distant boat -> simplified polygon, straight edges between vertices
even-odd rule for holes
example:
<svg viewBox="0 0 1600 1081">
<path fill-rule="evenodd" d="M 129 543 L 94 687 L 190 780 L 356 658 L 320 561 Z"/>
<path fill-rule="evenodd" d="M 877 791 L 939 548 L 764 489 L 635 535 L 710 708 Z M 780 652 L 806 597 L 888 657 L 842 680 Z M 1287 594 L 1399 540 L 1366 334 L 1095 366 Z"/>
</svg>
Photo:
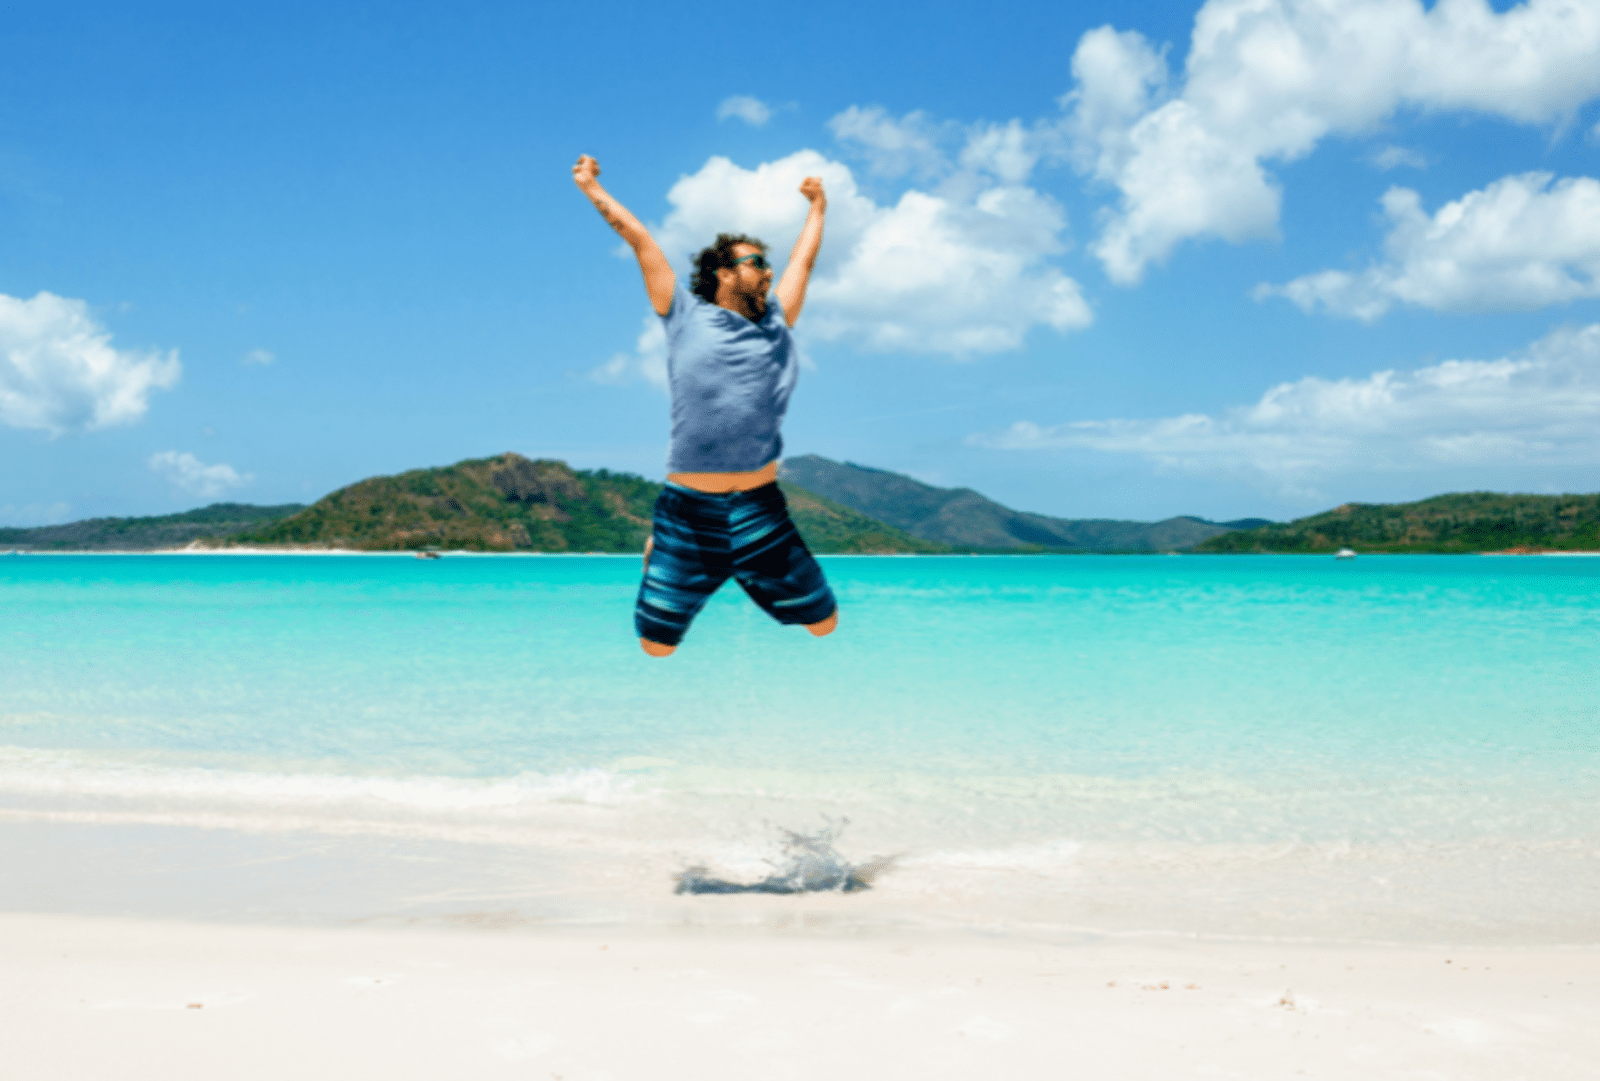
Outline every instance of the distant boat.
<svg viewBox="0 0 1600 1081">
<path fill-rule="evenodd" d="M 1350 548 L 1346 547 L 1340 549 L 1336 554 L 1335 558 L 1340 560 L 1356 558 L 1357 552 Z"/>
<path fill-rule="evenodd" d="M 440 553 L 433 551 L 419 551 L 415 554 L 417 559 L 441 559 Z"/>
</svg>

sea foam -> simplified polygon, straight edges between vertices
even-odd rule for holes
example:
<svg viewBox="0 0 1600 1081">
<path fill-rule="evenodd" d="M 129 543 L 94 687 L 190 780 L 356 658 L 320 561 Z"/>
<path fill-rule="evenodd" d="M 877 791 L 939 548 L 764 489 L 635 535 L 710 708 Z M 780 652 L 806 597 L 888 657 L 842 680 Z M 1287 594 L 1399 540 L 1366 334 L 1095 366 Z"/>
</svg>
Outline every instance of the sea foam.
<svg viewBox="0 0 1600 1081">
<path fill-rule="evenodd" d="M 532 805 L 565 804 L 620 805 L 650 797 L 635 778 L 600 768 L 575 769 L 548 774 L 526 772 L 508 777 L 483 779 L 440 776 L 366 776 L 342 773 L 288 772 L 170 766 L 11 747 L 0 747 L 0 793 L 38 797 L 85 797 L 306 807 L 359 804 L 370 808 L 429 813 L 507 811 Z"/>
</svg>

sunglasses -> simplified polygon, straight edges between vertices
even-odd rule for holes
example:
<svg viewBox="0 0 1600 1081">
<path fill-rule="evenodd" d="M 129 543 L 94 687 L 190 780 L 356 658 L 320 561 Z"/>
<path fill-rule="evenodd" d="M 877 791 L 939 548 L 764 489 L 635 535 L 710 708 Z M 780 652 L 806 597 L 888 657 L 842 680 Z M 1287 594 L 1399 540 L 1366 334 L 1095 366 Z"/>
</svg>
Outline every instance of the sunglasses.
<svg viewBox="0 0 1600 1081">
<path fill-rule="evenodd" d="M 747 262 L 758 272 L 770 269 L 771 265 L 764 253 L 757 252 L 734 260 L 732 266 L 736 267 Z"/>
</svg>

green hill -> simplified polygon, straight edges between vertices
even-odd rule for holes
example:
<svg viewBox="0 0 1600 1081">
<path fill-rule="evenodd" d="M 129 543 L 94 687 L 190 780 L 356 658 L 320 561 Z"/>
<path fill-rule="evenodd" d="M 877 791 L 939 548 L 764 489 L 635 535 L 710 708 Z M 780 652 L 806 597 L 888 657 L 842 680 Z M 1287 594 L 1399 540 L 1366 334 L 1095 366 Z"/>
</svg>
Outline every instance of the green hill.
<svg viewBox="0 0 1600 1081">
<path fill-rule="evenodd" d="M 1157 552 L 1188 549 L 1203 540 L 1231 530 L 1265 524 L 1263 518 L 1220 523 L 1183 515 L 1156 522 L 1092 519 L 1064 519 L 1014 510 L 967 488 L 940 488 L 898 473 L 810 455 L 786 459 L 781 468 L 783 478 L 856 511 L 936 545 L 979 551 Z"/>
<path fill-rule="evenodd" d="M 0 528 L 0 547 L 42 551 L 134 551 L 179 548 L 198 540 L 222 538 L 268 522 L 284 518 L 304 509 L 303 503 L 266 506 L 232 503 L 218 503 L 191 511 L 163 516 L 90 519 L 61 525 L 30 528 Z"/>
<path fill-rule="evenodd" d="M 791 517 L 812 551 L 827 554 L 941 553 L 951 551 L 949 546 L 919 538 L 785 481 L 779 483 L 788 501 Z"/>
<path fill-rule="evenodd" d="M 1410 504 L 1346 504 L 1327 512 L 1290 522 L 1224 534 L 1200 543 L 1197 552 L 1322 553 L 1348 547 L 1361 552 L 1428 553 L 1600 550 L 1600 494 L 1543 496 L 1475 492 L 1442 495 Z"/>
<path fill-rule="evenodd" d="M 509 452 L 500 456 L 365 480 L 335 492 L 292 517 L 227 538 L 228 545 L 271 546 L 285 545 L 374 551 L 435 549 L 481 551 L 640 552 L 650 528 L 653 503 L 662 486 L 638 476 L 602 470 L 572 470 L 564 461 L 532 460 Z M 913 552 L 946 550 L 791 486 L 785 486 L 794 521 L 815 552 Z"/>
</svg>

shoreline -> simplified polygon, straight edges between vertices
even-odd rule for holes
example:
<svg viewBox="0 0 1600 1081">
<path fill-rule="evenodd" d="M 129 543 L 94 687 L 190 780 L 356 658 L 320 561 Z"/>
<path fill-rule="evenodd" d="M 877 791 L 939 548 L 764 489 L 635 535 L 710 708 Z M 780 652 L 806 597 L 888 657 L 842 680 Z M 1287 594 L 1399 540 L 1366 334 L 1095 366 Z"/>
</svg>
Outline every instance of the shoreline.
<svg viewBox="0 0 1600 1081">
<path fill-rule="evenodd" d="M 894 843 L 895 829 L 846 839 L 837 858 L 858 866 L 887 856 L 891 864 L 866 891 L 681 896 L 673 882 L 693 865 L 734 881 L 756 881 L 773 872 L 782 850 L 765 829 L 718 826 L 718 815 L 656 807 L 551 807 L 525 816 L 450 816 L 434 822 L 371 817 L 353 805 L 342 814 L 262 806 L 137 807 L 101 797 L 74 810 L 46 805 L 0 806 L 0 857 L 12 870 L 0 883 L 0 911 L 282 926 L 448 926 L 489 915 L 505 929 L 605 928 L 651 934 L 686 927 L 731 932 L 780 929 L 795 922 L 852 934 L 980 934 L 991 940 L 1067 944 L 1183 942 L 1221 946 L 1293 945 L 1329 949 L 1600 949 L 1600 922 L 1587 904 L 1593 893 L 1592 844 L 1494 845 L 1449 852 L 1430 846 L 1232 844 L 1135 846 L 1090 840 L 1001 847 Z M 1488 892 L 1467 887 L 1487 875 L 1499 876 L 1500 888 Z M 758 810 L 761 818 L 795 819 L 771 804 Z"/>
</svg>

